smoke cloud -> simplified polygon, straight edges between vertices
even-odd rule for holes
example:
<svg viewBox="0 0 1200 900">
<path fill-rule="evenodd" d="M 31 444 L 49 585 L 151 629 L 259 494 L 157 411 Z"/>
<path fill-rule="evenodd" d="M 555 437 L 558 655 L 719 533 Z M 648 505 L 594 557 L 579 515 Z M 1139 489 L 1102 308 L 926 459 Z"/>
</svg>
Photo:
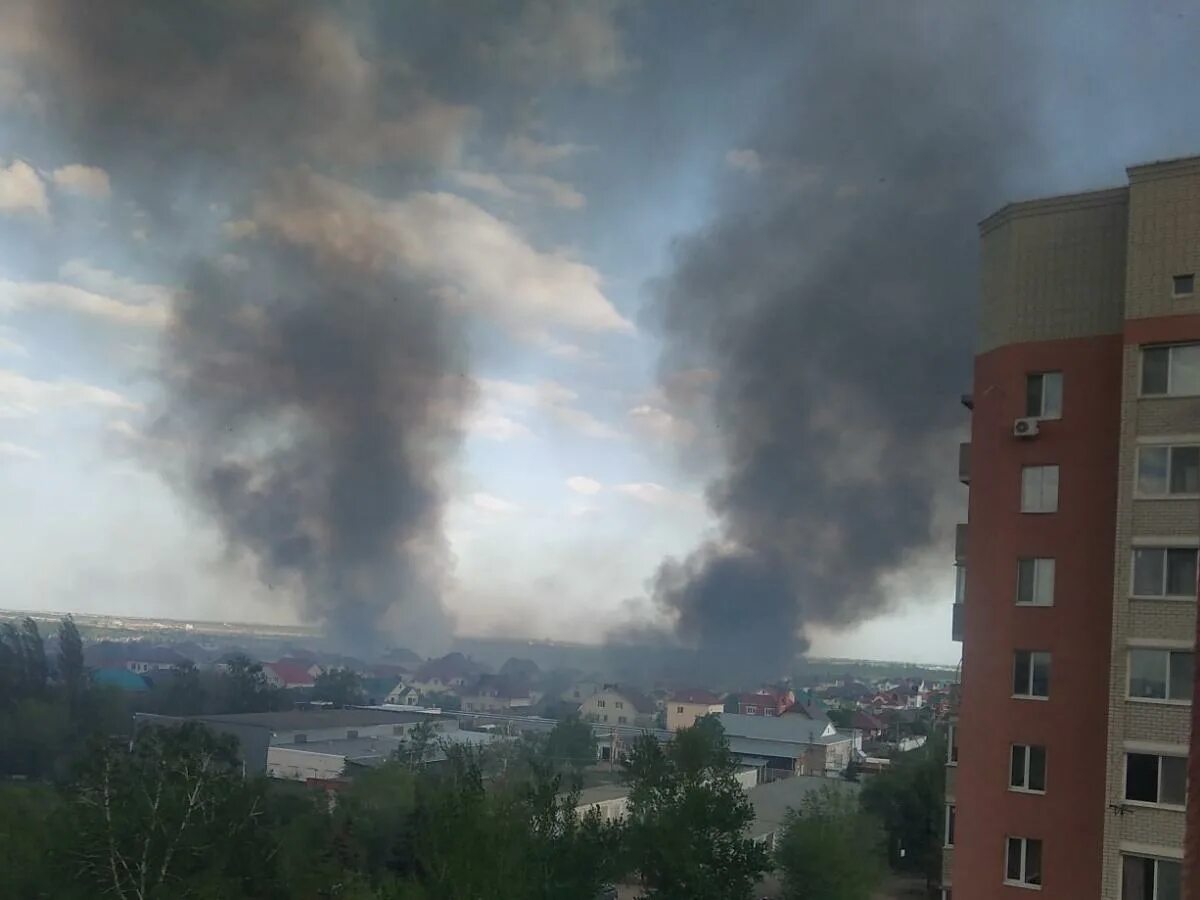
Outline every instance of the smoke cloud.
<svg viewBox="0 0 1200 900">
<path fill-rule="evenodd" d="M 956 396 L 969 382 L 976 275 L 976 222 L 998 203 L 1031 149 L 1021 49 L 997 15 L 971 13 L 961 4 L 891 7 L 842 4 L 797 25 L 796 62 L 778 84 L 760 131 L 726 157 L 733 185 L 710 224 L 677 245 L 673 271 L 656 286 L 651 314 L 664 336 L 663 385 L 690 371 L 713 373 L 710 408 L 721 465 L 706 494 L 720 531 L 682 560 L 667 560 L 653 579 L 654 596 L 685 642 L 724 670 L 778 677 L 806 647 L 808 625 L 848 626 L 884 611 L 892 601 L 882 583 L 934 540 L 934 498 L 957 485 L 948 460 L 964 418 Z"/>
<path fill-rule="evenodd" d="M 109 171 L 149 213 L 157 241 L 178 251 L 165 265 L 182 285 L 163 342 L 160 407 L 149 442 L 160 468 L 218 524 L 231 554 L 253 558 L 262 580 L 348 645 L 368 646 L 385 638 L 380 629 L 418 646 L 447 637 L 450 622 L 439 600 L 449 561 L 442 533 L 445 464 L 454 455 L 474 389 L 468 374 L 463 320 L 446 309 L 433 278 L 398 257 L 373 230 L 367 209 L 349 209 L 343 197 L 369 196 L 347 187 L 331 198 L 332 178 L 309 167 L 349 177 L 363 165 L 384 166 L 392 190 L 424 171 L 455 161 L 474 112 L 466 105 L 435 99 L 414 73 L 376 63 L 366 34 L 322 4 L 272 0 L 194 4 L 94 3 L 54 0 L 31 5 L 9 19 L 31 80 L 63 107 L 54 111 L 78 156 Z"/>
</svg>

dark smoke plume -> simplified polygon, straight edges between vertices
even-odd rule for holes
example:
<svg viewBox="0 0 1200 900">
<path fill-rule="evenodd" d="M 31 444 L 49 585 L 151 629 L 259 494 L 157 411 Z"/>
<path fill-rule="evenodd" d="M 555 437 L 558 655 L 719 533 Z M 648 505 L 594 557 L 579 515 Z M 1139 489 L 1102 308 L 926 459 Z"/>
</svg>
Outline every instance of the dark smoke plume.
<svg viewBox="0 0 1200 900">
<path fill-rule="evenodd" d="M 964 418 L 955 398 L 969 381 L 977 264 L 975 224 L 1004 196 L 1011 175 L 1029 153 L 1020 58 L 997 16 L 968 14 L 968 5 L 838 5 L 799 24 L 794 66 L 778 86 L 761 129 L 731 161 L 741 167 L 737 185 L 711 224 L 678 245 L 674 270 L 656 289 L 653 315 L 665 336 L 664 380 L 695 369 L 715 373 L 711 407 L 722 463 L 707 495 L 721 530 L 684 560 L 664 562 L 654 580 L 654 597 L 675 623 L 679 636 L 715 668 L 778 677 L 805 647 L 807 625 L 849 626 L 887 609 L 890 600 L 881 582 L 934 540 L 934 498 L 956 481 L 947 461 Z"/>
<path fill-rule="evenodd" d="M 369 216 L 364 195 L 306 167 L 310 164 L 347 179 L 350 165 L 386 165 L 390 188 L 453 157 L 470 113 L 465 108 L 434 99 L 410 72 L 378 66 L 370 55 L 369 28 L 356 31 L 334 5 L 276 0 L 167 3 L 39 0 L 13 21 L 29 30 L 27 72 L 59 105 L 54 110 L 78 156 L 108 169 L 150 214 L 157 243 L 178 251 L 164 266 L 184 285 L 163 345 L 162 408 L 152 435 L 158 464 L 217 522 L 233 555 L 253 558 L 263 581 L 284 596 L 298 597 L 306 617 L 327 623 L 334 637 L 360 645 L 385 639 L 382 626 L 409 643 L 444 638 L 449 626 L 439 598 L 447 557 L 442 535 L 443 465 L 453 454 L 474 388 L 465 372 L 463 324 L 446 313 L 431 284 L 405 268 Z M 221 218 L 236 244 L 220 241 Z"/>
</svg>

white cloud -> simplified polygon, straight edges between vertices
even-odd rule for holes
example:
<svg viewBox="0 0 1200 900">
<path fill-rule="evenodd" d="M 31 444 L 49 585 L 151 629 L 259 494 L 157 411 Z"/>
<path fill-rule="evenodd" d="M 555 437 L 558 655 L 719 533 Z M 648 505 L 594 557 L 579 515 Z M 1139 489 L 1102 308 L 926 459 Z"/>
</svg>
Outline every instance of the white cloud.
<svg viewBox="0 0 1200 900">
<path fill-rule="evenodd" d="M 504 499 L 487 493 L 477 492 L 472 495 L 471 500 L 473 507 L 491 513 L 506 514 L 520 511 L 520 507 L 516 504 Z"/>
<path fill-rule="evenodd" d="M 0 327 L 0 354 L 21 357 L 28 357 L 29 353 L 26 347 L 16 338 L 11 330 Z"/>
<path fill-rule="evenodd" d="M 25 446 L 10 442 L 4 441 L 0 441 L 0 459 L 35 461 L 41 459 L 42 455 L 37 451 Z"/>
<path fill-rule="evenodd" d="M 585 495 L 594 495 L 600 492 L 603 488 L 601 483 L 589 477 L 576 475 L 566 479 L 566 484 L 569 489 L 577 493 Z"/>
<path fill-rule="evenodd" d="M 27 213 L 43 218 L 49 218 L 49 205 L 44 185 L 39 175 L 29 164 L 22 160 L 14 160 L 7 168 L 0 164 L 0 213 Z"/>
<path fill-rule="evenodd" d="M 145 306 L 166 306 L 171 302 L 172 291 L 165 286 L 151 283 L 138 282 L 109 270 L 93 266 L 89 261 L 82 259 L 73 259 L 63 264 L 59 270 L 60 278 L 92 291 L 116 297 L 131 304 Z"/>
<path fill-rule="evenodd" d="M 168 319 L 168 311 L 164 303 L 144 304 L 131 303 L 74 285 L 57 282 L 18 282 L 0 279 L 0 312 L 42 307 L 55 308 L 111 320 L 118 323 L 146 327 L 162 327 Z"/>
<path fill-rule="evenodd" d="M 524 383 L 500 380 L 482 379 L 479 383 L 484 395 L 485 403 L 489 408 L 505 410 L 511 407 L 526 410 L 535 409 L 555 423 L 589 437 L 605 440 L 618 439 L 624 436 L 619 431 L 576 405 L 578 396 L 576 392 L 558 382 L 548 381 L 533 383 Z"/>
<path fill-rule="evenodd" d="M 459 186 L 480 192 L 499 199 L 546 204 L 567 210 L 578 210 L 586 206 L 586 198 L 573 186 L 563 181 L 539 174 L 500 174 L 465 170 L 456 170 L 449 175 Z"/>
<path fill-rule="evenodd" d="M 55 185 L 65 191 L 90 197 L 96 199 L 104 199 L 111 196 L 111 186 L 108 173 L 102 168 L 78 164 L 71 164 L 54 170 L 51 177 Z"/>
<path fill-rule="evenodd" d="M 631 482 L 615 485 L 612 489 L 617 493 L 644 504 L 663 507 L 698 507 L 701 503 L 700 499 L 696 494 L 678 492 L 655 482 Z"/>
<path fill-rule="evenodd" d="M 759 174 L 763 168 L 763 163 L 758 153 L 752 149 L 734 149 L 726 152 L 725 161 L 730 168 L 754 175 Z"/>
<path fill-rule="evenodd" d="M 590 150 L 588 146 L 567 142 L 550 144 L 541 142 L 524 135 L 514 135 L 507 138 L 503 150 L 504 157 L 527 168 L 536 168 L 560 162 L 578 154 Z"/>
<path fill-rule="evenodd" d="M 633 332 L 633 325 L 619 313 L 603 293 L 599 271 L 561 252 L 547 253 L 534 249 L 512 225 L 459 196 L 447 193 L 418 192 L 398 201 L 383 201 L 356 188 L 304 169 L 280 176 L 274 187 L 255 202 L 255 222 L 288 240 L 354 265 L 390 268 L 399 263 L 439 282 L 447 300 L 520 331 L 536 327 L 559 327 L 598 332 L 610 331 Z"/>
<path fill-rule="evenodd" d="M 53 381 L 43 381 L 32 379 L 10 370 L 0 370 L 0 418 L 25 418 L 58 408 L 88 406 L 110 409 L 141 410 L 142 405 L 112 390 L 74 380 L 60 379 Z"/>
<path fill-rule="evenodd" d="M 697 430 L 693 424 L 662 407 L 651 404 L 640 404 L 630 409 L 628 413 L 631 425 L 635 431 L 656 440 L 677 443 L 685 442 L 694 438 Z"/>
<path fill-rule="evenodd" d="M 470 424 L 471 431 L 487 439 L 499 442 L 504 442 L 532 437 L 533 433 L 527 426 L 509 417 L 494 411 L 482 410 L 473 417 Z"/>
</svg>

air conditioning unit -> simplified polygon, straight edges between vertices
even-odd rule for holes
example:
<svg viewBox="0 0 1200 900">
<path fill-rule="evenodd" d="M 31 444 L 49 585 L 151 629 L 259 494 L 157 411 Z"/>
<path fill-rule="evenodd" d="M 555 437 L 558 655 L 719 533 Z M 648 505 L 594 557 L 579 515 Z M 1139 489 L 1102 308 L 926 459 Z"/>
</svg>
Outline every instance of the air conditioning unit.
<svg viewBox="0 0 1200 900">
<path fill-rule="evenodd" d="M 1035 417 L 1022 417 L 1015 420 L 1013 427 L 1013 435 L 1018 438 L 1030 438 L 1039 434 L 1039 419 Z"/>
</svg>

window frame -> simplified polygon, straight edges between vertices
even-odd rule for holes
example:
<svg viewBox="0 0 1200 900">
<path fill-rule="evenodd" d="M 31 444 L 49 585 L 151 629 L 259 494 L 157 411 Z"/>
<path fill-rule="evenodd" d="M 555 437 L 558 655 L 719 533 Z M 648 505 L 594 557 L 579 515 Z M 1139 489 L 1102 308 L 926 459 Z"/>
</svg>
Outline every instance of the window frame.
<svg viewBox="0 0 1200 900">
<path fill-rule="evenodd" d="M 1134 499 L 1172 500 L 1177 499 L 1195 499 L 1200 497 L 1200 491 L 1188 492 L 1173 492 L 1171 488 L 1175 451 L 1180 450 L 1200 450 L 1200 444 L 1186 441 L 1177 443 L 1153 443 L 1138 445 L 1135 463 L 1135 484 Z M 1143 489 L 1141 476 L 1142 456 L 1145 451 L 1166 451 L 1167 458 L 1165 478 L 1165 490 L 1160 493 L 1151 492 Z"/>
<path fill-rule="evenodd" d="M 1135 859 L 1153 863 L 1153 884 L 1152 895 L 1144 900 L 1169 900 L 1159 896 L 1160 881 L 1158 868 L 1159 864 L 1165 862 L 1180 867 L 1180 880 L 1182 884 L 1182 859 L 1162 856 L 1152 856 L 1139 853 L 1120 853 L 1121 863 L 1119 879 L 1122 886 L 1122 900 L 1133 900 L 1133 898 L 1128 898 L 1124 896 L 1125 859 Z"/>
<path fill-rule="evenodd" d="M 1042 650 L 1036 650 L 1014 649 L 1013 664 L 1011 686 L 1013 690 L 1012 699 L 1048 701 L 1051 679 L 1052 655 L 1050 651 Z M 1029 655 L 1029 673 L 1027 686 L 1030 693 L 1020 693 L 1016 692 L 1017 682 L 1018 655 L 1024 653 Z M 1040 695 L 1032 693 L 1035 677 L 1035 663 L 1037 657 L 1044 657 L 1046 665 L 1046 694 Z"/>
<path fill-rule="evenodd" d="M 1200 548 L 1184 545 L 1156 544 L 1134 544 L 1131 550 L 1129 595 L 1131 599 L 1181 601 L 1195 601 L 1197 597 L 1195 582 L 1193 581 L 1191 589 L 1188 593 L 1168 593 L 1170 551 L 1190 551 L 1198 557 L 1195 565 L 1200 571 Z M 1138 552 L 1159 551 L 1163 555 L 1160 574 L 1161 592 L 1153 594 L 1137 593 L 1137 562 Z"/>
<path fill-rule="evenodd" d="M 1136 807 L 1162 809 L 1173 811 L 1184 811 L 1186 807 L 1187 785 L 1187 755 L 1185 750 L 1177 753 L 1131 750 L 1127 748 L 1123 751 L 1125 760 L 1122 770 L 1122 802 Z M 1128 779 L 1129 760 L 1131 756 L 1153 757 L 1157 760 L 1155 786 L 1155 794 L 1159 799 L 1152 801 L 1133 799 L 1129 798 L 1128 793 L 1129 788 Z M 1184 803 L 1165 802 L 1161 800 L 1163 789 L 1163 759 L 1174 759 L 1182 761 L 1184 774 Z"/>
<path fill-rule="evenodd" d="M 1192 656 L 1193 674 L 1194 679 L 1195 656 L 1194 651 L 1176 647 L 1131 646 L 1126 649 L 1126 700 L 1130 702 L 1191 707 L 1194 697 L 1180 698 L 1171 696 L 1171 688 L 1172 654 L 1184 654 Z M 1164 676 L 1164 697 L 1152 697 L 1136 696 L 1132 694 L 1132 657 L 1135 652 L 1154 653 L 1165 655 Z M 1189 686 L 1194 682 L 1187 680 Z"/>
<path fill-rule="evenodd" d="M 1015 605 L 1023 607 L 1050 607 L 1054 605 L 1056 565 L 1056 557 L 1020 557 L 1018 562 Z M 1021 600 L 1022 581 L 1021 577 L 1022 565 L 1026 563 L 1032 563 L 1033 569 L 1031 585 L 1034 599 L 1030 600 Z M 1040 570 L 1044 569 L 1047 562 L 1049 566 L 1050 572 L 1049 578 L 1050 586 L 1050 593 L 1048 602 L 1040 602 L 1036 599 L 1040 582 L 1039 575 Z"/>
<path fill-rule="evenodd" d="M 1004 849 L 1003 865 L 1003 884 L 1030 889 L 1042 890 L 1044 851 L 1044 845 L 1042 839 L 1024 837 L 1012 835 L 1006 835 Z M 1028 847 L 1031 842 L 1036 842 L 1039 846 L 1039 869 L 1037 882 L 1028 881 Z M 1018 879 L 1009 878 L 1008 868 L 1010 845 L 1012 841 L 1020 841 L 1020 873 Z"/>
<path fill-rule="evenodd" d="M 1026 373 L 1026 402 L 1025 417 L 1038 419 L 1040 421 L 1053 421 L 1062 419 L 1064 378 L 1062 370 L 1046 370 Z M 1057 379 L 1058 387 L 1058 410 L 1051 414 L 1046 413 L 1046 380 L 1048 376 Z M 1034 412 L 1030 410 L 1029 404 L 1030 394 L 1034 379 L 1040 379 L 1037 387 L 1038 391 L 1038 411 Z"/>
<path fill-rule="evenodd" d="M 956 804 L 946 802 L 943 820 L 943 843 L 942 845 L 944 849 L 951 849 L 955 846 L 954 841 L 954 833 L 956 821 Z"/>
<path fill-rule="evenodd" d="M 1172 355 L 1176 348 L 1196 347 L 1200 354 L 1200 341 L 1185 341 L 1181 342 L 1162 344 L 1147 344 L 1140 347 L 1141 357 L 1139 361 L 1139 398 L 1156 399 L 1179 397 L 1191 397 L 1200 396 L 1200 390 L 1188 393 L 1177 393 L 1172 390 Z M 1145 360 L 1147 351 L 1163 351 L 1167 351 L 1166 384 L 1164 392 L 1147 392 L 1145 386 Z"/>
<path fill-rule="evenodd" d="M 946 766 L 958 766 L 958 758 L 957 727 L 955 722 L 950 722 L 947 726 L 947 755 Z"/>
<path fill-rule="evenodd" d="M 1047 772 L 1047 757 L 1045 745 L 1010 744 L 1009 775 L 1008 789 L 1013 792 L 1041 795 L 1046 794 Z M 1031 763 L 1032 755 L 1031 750 L 1035 748 L 1040 749 L 1042 757 L 1042 779 L 1043 787 L 1039 789 L 1030 787 L 1032 767 Z M 1024 784 L 1012 784 L 1012 757 L 1018 747 L 1023 749 L 1023 773 Z"/>
<path fill-rule="evenodd" d="M 1172 281 L 1172 298 L 1187 298 L 1195 295 L 1195 284 L 1196 272 L 1180 273 L 1171 275 Z M 1178 290 L 1178 283 L 1180 279 L 1189 279 L 1189 289 L 1185 291 Z"/>
<path fill-rule="evenodd" d="M 1041 515 L 1053 514 L 1059 512 L 1059 503 L 1061 496 L 1061 470 L 1059 464 L 1025 464 L 1021 468 L 1021 474 L 1019 498 L 1019 510 L 1022 514 Z M 1026 473 L 1038 472 L 1040 481 L 1038 489 L 1039 508 L 1026 508 Z M 1050 470 L 1054 470 L 1054 486 L 1053 505 L 1049 508 L 1045 508 L 1046 492 L 1046 473 Z"/>
</svg>

